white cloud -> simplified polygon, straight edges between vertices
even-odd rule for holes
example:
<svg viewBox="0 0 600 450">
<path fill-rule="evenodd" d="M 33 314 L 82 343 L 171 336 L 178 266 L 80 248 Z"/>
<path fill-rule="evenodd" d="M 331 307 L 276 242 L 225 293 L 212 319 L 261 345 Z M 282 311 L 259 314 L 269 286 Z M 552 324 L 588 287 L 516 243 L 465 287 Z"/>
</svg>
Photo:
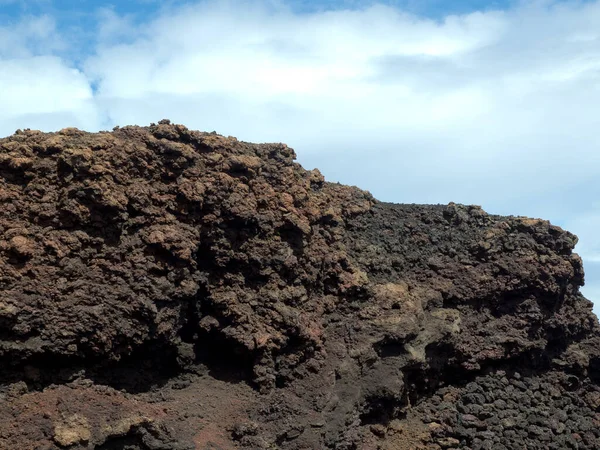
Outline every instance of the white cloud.
<svg viewBox="0 0 600 450">
<path fill-rule="evenodd" d="M 48 55 L 65 48 L 66 44 L 57 30 L 55 21 L 51 17 L 45 16 L 37 17 L 26 17 L 15 24 L 10 26 L 0 26 L 0 58 L 15 57 L 28 57 L 34 55 Z"/>
<path fill-rule="evenodd" d="M 89 83 L 85 75 L 73 68 L 66 66 L 59 58 L 51 56 L 42 56 L 22 59 L 0 60 L 0 98 L 0 134 L 5 135 L 10 134 L 18 128 L 36 128 L 46 130 L 61 128 L 68 123 L 83 128 L 97 128 L 99 124 L 97 108 L 94 101 Z"/>
<path fill-rule="evenodd" d="M 198 95 L 233 99 L 256 112 L 249 123 L 243 108 L 228 115 L 224 132 L 258 140 L 284 139 L 307 153 L 317 149 L 303 145 L 308 139 L 338 134 L 336 147 L 355 151 L 379 135 L 388 158 L 400 158 L 407 147 L 426 147 L 428 160 L 412 161 L 429 168 L 421 179 L 470 175 L 479 181 L 505 184 L 505 176 L 516 178 L 505 190 L 514 197 L 525 187 L 543 192 L 569 171 L 588 176 L 594 165 L 577 163 L 576 156 L 598 163 L 594 139 L 596 120 L 593 113 L 600 94 L 597 88 L 600 46 L 595 38 L 600 20 L 599 5 L 527 6 L 508 12 L 491 12 L 449 17 L 441 23 L 417 18 L 388 7 L 376 6 L 363 10 L 294 15 L 289 10 L 219 2 L 190 6 L 142 26 L 132 44 L 103 46 L 96 57 L 88 60 L 87 73 L 99 81 L 99 98 L 115 121 L 121 121 L 120 111 L 125 101 L 151 103 L 154 95 L 171 96 L 178 111 L 187 95 L 191 110 Z M 204 111 L 215 106 L 205 103 L 187 117 L 186 123 L 202 127 L 220 125 L 223 119 L 215 116 L 207 123 Z M 288 120 L 276 119 L 278 127 L 261 119 L 272 115 L 274 103 L 296 112 Z M 160 103 L 164 115 L 177 114 L 168 101 Z M 468 194 L 458 189 L 457 196 Z"/>
<path fill-rule="evenodd" d="M 58 31 L 54 20 L 46 15 L 41 17 L 27 17 L 11 26 L 0 27 L 0 135 L 12 134 L 17 128 L 36 128 L 49 131 L 70 124 L 84 128 L 97 128 L 100 124 L 97 108 L 87 76 L 56 55 L 66 49 L 67 45 Z"/>
<path fill-rule="evenodd" d="M 98 46 L 79 72 L 54 55 L 63 44 L 50 19 L 41 18 L 33 25 L 0 30 L 0 37 L 9 35 L 11 44 L 0 45 L 0 86 L 10 86 L 9 93 L 0 93 L 0 130 L 6 134 L 7 127 L 59 128 L 70 124 L 95 129 L 131 123 L 144 124 L 166 117 L 186 125 L 255 141 L 284 141 L 296 148 L 303 164 L 320 167 L 329 178 L 360 185 L 384 200 L 411 202 L 460 202 L 481 204 L 493 212 L 545 216 L 581 234 L 579 249 L 590 263 L 596 258 L 600 242 L 591 224 L 600 220 L 591 206 L 593 189 L 600 174 L 600 144 L 597 138 L 600 86 L 600 2 L 556 1 L 523 2 L 508 11 L 490 11 L 450 17 L 437 21 L 414 16 L 388 6 L 298 14 L 279 2 L 221 2 L 194 3 L 180 8 L 167 7 L 151 22 L 139 24 L 110 10 L 99 11 Z M 34 59 L 40 52 L 51 56 Z"/>
</svg>

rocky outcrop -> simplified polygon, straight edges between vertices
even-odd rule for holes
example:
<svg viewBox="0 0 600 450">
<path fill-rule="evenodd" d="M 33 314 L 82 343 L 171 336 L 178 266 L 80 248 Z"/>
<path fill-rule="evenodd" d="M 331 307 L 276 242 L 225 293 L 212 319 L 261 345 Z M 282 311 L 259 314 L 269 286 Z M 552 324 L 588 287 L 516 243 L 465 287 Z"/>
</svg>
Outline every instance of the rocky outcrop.
<svg viewBox="0 0 600 450">
<path fill-rule="evenodd" d="M 25 129 L 0 142 L 0 449 L 85 449 L 493 449 L 600 448 L 600 332 L 589 302 L 578 292 L 584 278 L 581 259 L 573 251 L 577 237 L 542 220 L 488 215 L 478 207 L 455 205 L 397 205 L 381 203 L 360 189 L 326 182 L 317 170 L 307 171 L 294 162 L 295 152 L 283 144 L 252 144 L 163 122 L 146 127 L 126 127 L 92 135 L 72 128 L 48 134 Z"/>
</svg>

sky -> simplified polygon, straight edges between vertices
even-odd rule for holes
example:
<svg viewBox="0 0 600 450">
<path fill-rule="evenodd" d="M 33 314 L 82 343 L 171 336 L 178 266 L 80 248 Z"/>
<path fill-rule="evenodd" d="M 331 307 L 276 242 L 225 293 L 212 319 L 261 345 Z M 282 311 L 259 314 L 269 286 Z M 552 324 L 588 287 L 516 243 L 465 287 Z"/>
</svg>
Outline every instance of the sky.
<svg viewBox="0 0 600 450">
<path fill-rule="evenodd" d="M 600 307 L 600 113 L 600 1 L 552 0 L 405 0 L 401 1 L 309 0 L 168 1 L 0 0 L 0 136 L 8 136 L 21 127 L 54 131 L 71 125 L 93 132 L 129 124 L 145 125 L 167 118 L 196 130 L 213 131 L 251 142 L 284 142 L 297 151 L 299 162 L 309 169 L 318 167 L 329 180 L 360 186 L 381 200 L 402 203 L 460 203 L 481 205 L 489 213 L 544 218 L 580 236 L 577 251 L 583 258 L 587 277 L 583 293 Z"/>
</svg>

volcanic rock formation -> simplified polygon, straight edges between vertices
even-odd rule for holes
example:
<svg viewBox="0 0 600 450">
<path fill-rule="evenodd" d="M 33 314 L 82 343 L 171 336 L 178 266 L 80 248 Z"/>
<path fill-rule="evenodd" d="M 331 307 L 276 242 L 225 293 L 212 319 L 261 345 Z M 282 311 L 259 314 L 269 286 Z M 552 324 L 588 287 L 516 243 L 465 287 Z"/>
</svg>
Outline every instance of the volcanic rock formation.
<svg viewBox="0 0 600 450">
<path fill-rule="evenodd" d="M 126 127 L 94 134 L 72 129 L 47 134 L 26 129 L 0 141 L 0 449 L 144 450 L 227 449 L 600 449 L 600 331 L 590 303 L 578 291 L 584 279 L 581 259 L 573 252 L 577 237 L 543 220 L 488 215 L 478 207 L 455 205 L 398 205 L 382 203 L 360 189 L 326 182 L 317 170 L 307 171 L 294 161 L 294 151 L 283 144 L 252 144 L 163 122 L 146 127 Z"/>
</svg>

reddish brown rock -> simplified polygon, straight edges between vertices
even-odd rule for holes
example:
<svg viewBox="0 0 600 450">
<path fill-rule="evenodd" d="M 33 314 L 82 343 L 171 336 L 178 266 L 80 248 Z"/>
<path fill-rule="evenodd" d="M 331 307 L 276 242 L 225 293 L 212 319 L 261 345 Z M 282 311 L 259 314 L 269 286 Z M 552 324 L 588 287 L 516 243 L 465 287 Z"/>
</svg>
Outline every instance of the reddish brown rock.
<svg viewBox="0 0 600 450">
<path fill-rule="evenodd" d="M 360 189 L 325 182 L 318 170 L 307 171 L 294 162 L 295 152 L 283 144 L 252 144 L 163 122 L 149 127 L 126 127 L 95 134 L 69 129 L 49 134 L 25 130 L 0 142 L 0 449 L 264 449 L 564 448 L 599 449 L 598 412 L 600 357 L 598 322 L 579 289 L 583 281 L 582 261 L 573 251 L 577 237 L 542 220 L 488 215 L 478 207 L 455 205 L 396 205 L 381 203 Z"/>
</svg>

